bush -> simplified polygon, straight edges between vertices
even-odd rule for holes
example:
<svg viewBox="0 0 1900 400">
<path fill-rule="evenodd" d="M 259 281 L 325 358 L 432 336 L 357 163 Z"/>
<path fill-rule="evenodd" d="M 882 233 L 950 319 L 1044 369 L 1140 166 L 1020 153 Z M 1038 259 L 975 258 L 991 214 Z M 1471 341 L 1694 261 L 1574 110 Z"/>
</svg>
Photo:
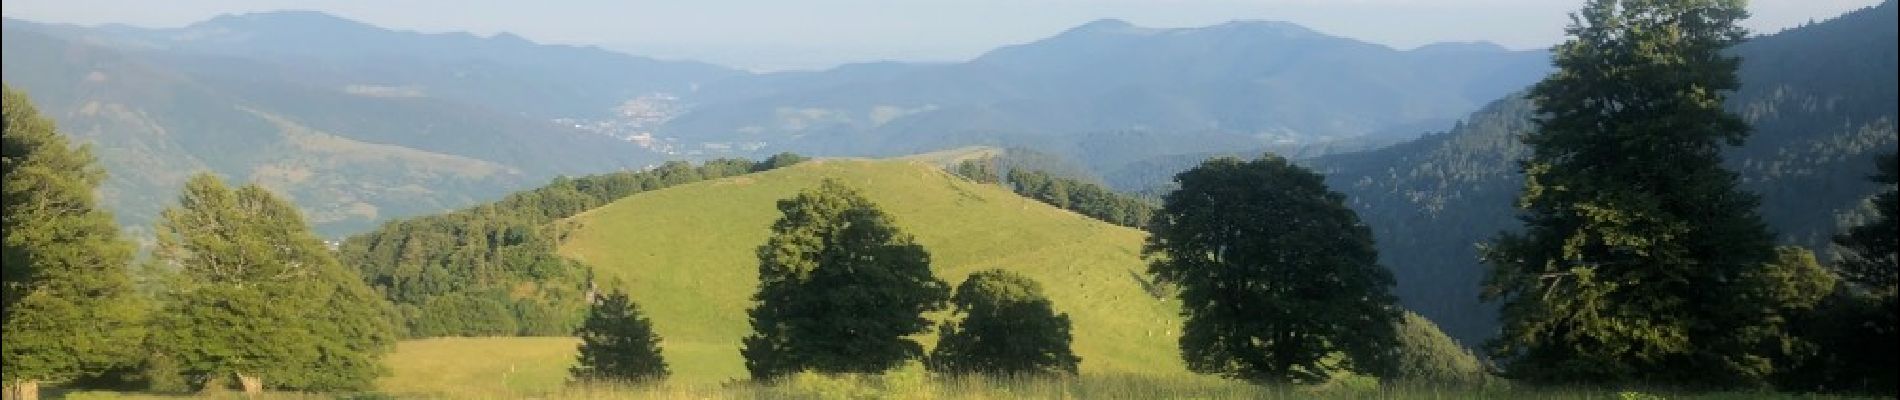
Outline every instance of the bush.
<svg viewBox="0 0 1900 400">
<path fill-rule="evenodd" d="M 1403 316 L 1397 327 L 1400 345 L 1397 370 L 1392 380 L 1404 383 L 1424 383 L 1442 385 L 1484 385 L 1492 379 L 1475 355 L 1445 334 L 1431 321 L 1408 311 Z"/>
</svg>

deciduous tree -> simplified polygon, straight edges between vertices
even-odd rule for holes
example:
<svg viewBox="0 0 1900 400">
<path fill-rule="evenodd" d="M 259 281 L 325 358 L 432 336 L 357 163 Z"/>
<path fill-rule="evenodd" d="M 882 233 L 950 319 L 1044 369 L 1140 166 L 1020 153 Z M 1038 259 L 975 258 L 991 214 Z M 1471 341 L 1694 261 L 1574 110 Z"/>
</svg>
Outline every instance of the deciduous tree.
<svg viewBox="0 0 1900 400">
<path fill-rule="evenodd" d="M 857 191 L 829 179 L 818 186 L 776 204 L 782 215 L 771 227 L 772 235 L 759 250 L 759 289 L 748 313 L 754 333 L 744 339 L 742 353 L 754 379 L 768 379 L 805 370 L 828 373 L 875 373 L 923 356 L 922 346 L 908 337 L 928 330 L 932 323 L 921 314 L 943 308 L 949 286 L 931 273 L 929 253 L 897 228 L 886 214 Z"/>
<path fill-rule="evenodd" d="M 1026 375 L 1058 373 L 1075 374 L 1080 360 L 1071 350 L 1071 322 L 1067 314 L 1057 314 L 1038 283 L 1022 275 L 998 269 L 975 272 L 957 287 L 951 299 L 955 315 L 960 315 L 962 320 L 947 324 L 940 329 L 940 337 L 926 364 L 931 370 L 957 374 Z"/>
<path fill-rule="evenodd" d="M 146 302 L 135 293 L 127 268 L 132 257 L 132 245 L 122 240 L 111 215 L 98 207 L 94 192 L 105 176 L 86 147 L 70 145 L 49 120 L 41 116 L 25 95 L 8 87 L 4 89 L 4 136 L 0 136 L 0 236 L 0 278 L 0 324 L 0 363 L 5 364 L 0 380 L 14 398 L 36 399 L 38 382 L 79 378 L 134 364 L 140 358 L 136 350 L 142 337 Z"/>
<path fill-rule="evenodd" d="M 233 190 L 212 175 L 202 174 L 189 179 L 177 205 L 162 212 L 155 258 L 179 274 L 168 289 L 166 310 L 158 320 L 152 342 L 188 374 L 207 377 L 236 376 L 248 393 L 267 387 L 302 390 L 346 390 L 367 388 L 383 371 L 379 358 L 394 345 L 393 311 L 352 269 L 345 268 L 310 230 L 296 209 L 259 186 L 249 185 Z"/>
<path fill-rule="evenodd" d="M 1219 157 L 1175 176 L 1180 188 L 1164 196 L 1164 208 L 1155 216 L 1145 251 L 1153 259 L 1148 271 L 1162 281 L 1177 284 L 1186 324 L 1179 343 L 1190 370 L 1258 382 L 1317 382 L 1326 380 L 1339 367 L 1380 376 L 1388 375 L 1397 345 L 1394 328 L 1399 312 L 1390 291 L 1394 283 L 1390 272 L 1378 264 L 1370 231 L 1344 203 L 1344 196 L 1329 190 L 1319 175 L 1274 155 L 1251 161 Z M 1341 365 L 1329 365 L 1329 358 L 1344 355 Z"/>
</svg>

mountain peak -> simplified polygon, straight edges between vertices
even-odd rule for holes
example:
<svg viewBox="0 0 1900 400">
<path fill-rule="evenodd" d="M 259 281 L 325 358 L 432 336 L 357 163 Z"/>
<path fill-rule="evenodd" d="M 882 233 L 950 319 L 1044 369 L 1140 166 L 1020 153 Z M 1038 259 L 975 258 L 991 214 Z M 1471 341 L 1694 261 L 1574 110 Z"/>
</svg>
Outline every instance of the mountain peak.
<svg viewBox="0 0 1900 400">
<path fill-rule="evenodd" d="M 235 14 L 223 14 L 208 20 L 192 24 L 188 28 L 239 28 L 310 29 L 333 29 L 337 28 L 354 29 L 382 29 L 364 23 L 320 11 L 306 10 L 280 10 Z"/>
<path fill-rule="evenodd" d="M 1137 26 L 1125 20 L 1112 18 L 1106 18 L 1092 21 L 1068 30 L 1058 36 L 1081 35 L 1115 34 L 1142 33 L 1149 30 Z"/>
<path fill-rule="evenodd" d="M 1131 23 L 1123 19 L 1111 18 L 1105 18 L 1088 22 L 1073 29 L 1078 30 L 1107 30 L 1132 28 L 1136 26 Z"/>
<path fill-rule="evenodd" d="M 1485 41 L 1466 41 L 1464 42 L 1441 42 L 1428 44 L 1412 50 L 1414 52 L 1445 53 L 1477 53 L 1506 52 L 1510 50 L 1496 43 Z"/>
<path fill-rule="evenodd" d="M 1317 32 L 1305 27 L 1291 22 L 1262 20 L 1233 20 L 1222 24 L 1201 28 L 1183 28 L 1189 30 L 1232 30 L 1261 33 L 1296 34 L 1317 34 Z"/>
</svg>

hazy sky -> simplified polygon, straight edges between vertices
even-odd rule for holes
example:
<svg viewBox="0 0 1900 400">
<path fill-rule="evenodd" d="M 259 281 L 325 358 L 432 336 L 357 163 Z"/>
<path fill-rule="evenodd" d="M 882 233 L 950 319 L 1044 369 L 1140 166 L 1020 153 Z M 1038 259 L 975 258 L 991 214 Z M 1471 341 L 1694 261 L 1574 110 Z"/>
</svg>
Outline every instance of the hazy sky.
<svg viewBox="0 0 1900 400">
<path fill-rule="evenodd" d="M 450 0 L 19 0 L 3 0 L 4 16 L 37 21 L 86 24 L 117 23 L 155 27 L 181 26 L 224 13 L 294 9 L 319 10 L 385 27 L 426 32 L 463 31 L 485 34 L 508 31 L 542 42 L 598 45 L 641 55 L 695 59 L 757 70 L 827 67 L 838 63 L 876 60 L 943 61 L 964 60 L 997 46 L 1031 41 L 1098 18 L 1121 18 L 1148 27 L 1204 26 L 1237 19 L 1289 21 L 1331 34 L 1404 48 L 1440 41 L 1489 41 L 1518 49 L 1546 47 L 1560 40 L 1567 16 L 1583 0 L 799 0 L 576 0 L 534 1 Z M 1880 0 L 1753 0 L 1749 6 L 1754 16 L 1744 24 L 1757 33 L 1767 33 L 1874 4 Z"/>
</svg>

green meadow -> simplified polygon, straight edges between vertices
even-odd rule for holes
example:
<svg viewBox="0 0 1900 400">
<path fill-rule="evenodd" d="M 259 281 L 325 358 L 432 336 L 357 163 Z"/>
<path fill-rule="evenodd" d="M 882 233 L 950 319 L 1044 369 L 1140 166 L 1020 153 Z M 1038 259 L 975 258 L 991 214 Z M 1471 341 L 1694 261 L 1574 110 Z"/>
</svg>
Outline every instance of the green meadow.
<svg viewBox="0 0 1900 400">
<path fill-rule="evenodd" d="M 1104 223 L 1015 195 L 1001 187 L 974 183 L 948 174 L 929 162 L 900 160 L 821 160 L 768 172 L 697 183 L 635 195 L 562 221 L 570 230 L 560 250 L 562 255 L 588 263 L 601 281 L 621 281 L 651 319 L 663 340 L 663 352 L 674 370 L 672 381 L 689 384 L 717 383 L 747 377 L 739 351 L 741 338 L 751 332 L 746 316 L 757 281 L 755 249 L 766 241 L 769 226 L 779 215 L 775 202 L 831 178 L 858 188 L 887 211 L 902 228 L 930 251 L 936 275 L 954 285 L 976 270 L 1002 267 L 1031 277 L 1043 283 L 1058 312 L 1068 313 L 1074 321 L 1074 351 L 1082 358 L 1081 371 L 1086 374 L 1138 374 L 1173 377 L 1188 374 L 1177 355 L 1175 334 L 1180 324 L 1175 306 L 1145 290 L 1142 232 Z M 934 336 L 919 337 L 927 346 Z"/>
</svg>

